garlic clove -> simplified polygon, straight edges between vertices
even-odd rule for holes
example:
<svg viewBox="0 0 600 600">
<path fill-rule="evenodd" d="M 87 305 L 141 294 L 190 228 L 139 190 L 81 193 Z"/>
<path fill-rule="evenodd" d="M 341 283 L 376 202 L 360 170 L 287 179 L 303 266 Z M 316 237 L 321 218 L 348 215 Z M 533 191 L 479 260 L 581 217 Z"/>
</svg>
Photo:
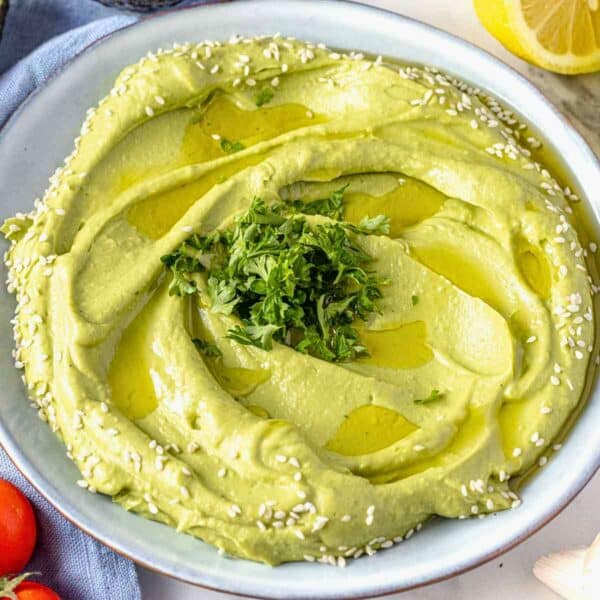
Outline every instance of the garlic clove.
<svg viewBox="0 0 600 600">
<path fill-rule="evenodd" d="M 569 549 L 542 557 L 535 563 L 533 571 L 536 577 L 554 591 L 567 600 L 598 600 L 600 587 L 600 534 L 589 548 L 581 548 Z"/>
</svg>

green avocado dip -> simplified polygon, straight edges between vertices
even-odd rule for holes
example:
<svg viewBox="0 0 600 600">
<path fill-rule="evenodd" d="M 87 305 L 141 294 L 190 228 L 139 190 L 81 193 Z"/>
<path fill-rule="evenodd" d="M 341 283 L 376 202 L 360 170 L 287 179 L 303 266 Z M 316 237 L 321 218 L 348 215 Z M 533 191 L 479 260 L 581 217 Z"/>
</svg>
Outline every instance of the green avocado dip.
<svg viewBox="0 0 600 600">
<path fill-rule="evenodd" d="M 10 291 L 16 293 L 15 361 L 42 416 L 65 443 L 81 474 L 80 487 L 111 496 L 126 509 L 198 537 L 231 555 L 271 564 L 302 560 L 336 564 L 384 549 L 411 536 L 429 516 L 464 518 L 516 507 L 521 503 L 510 483 L 544 462 L 583 394 L 594 341 L 593 287 L 587 264 L 596 247 L 578 234 L 574 192 L 559 185 L 535 152 L 539 143 L 493 98 L 432 68 L 405 66 L 275 36 L 183 45 L 152 53 L 122 72 L 110 93 L 89 111 L 74 148 L 33 211 L 7 220 L 1 230 L 12 244 L 5 257 Z"/>
</svg>

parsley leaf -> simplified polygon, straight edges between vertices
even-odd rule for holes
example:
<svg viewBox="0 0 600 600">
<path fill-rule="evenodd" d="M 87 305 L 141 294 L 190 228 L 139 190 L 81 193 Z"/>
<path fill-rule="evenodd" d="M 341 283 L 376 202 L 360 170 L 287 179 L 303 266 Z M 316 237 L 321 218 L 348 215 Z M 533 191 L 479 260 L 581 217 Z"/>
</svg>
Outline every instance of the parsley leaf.
<svg viewBox="0 0 600 600">
<path fill-rule="evenodd" d="M 348 228 L 355 232 L 368 235 L 371 234 L 382 234 L 386 235 L 389 234 L 390 226 L 390 218 L 381 214 L 374 217 L 364 217 L 358 225 L 347 225 Z"/>
<path fill-rule="evenodd" d="M 274 90 L 270 87 L 266 87 L 258 91 L 260 92 L 256 95 L 255 102 L 257 107 L 261 107 L 271 101 L 274 96 Z"/>
<path fill-rule="evenodd" d="M 198 338 L 193 338 L 192 341 L 196 347 L 200 352 L 206 356 L 211 357 L 218 357 L 222 356 L 221 350 L 214 344 L 210 343 Z"/>
<path fill-rule="evenodd" d="M 416 404 L 425 404 L 436 401 L 442 398 L 445 395 L 436 389 L 433 389 L 430 394 L 427 398 L 419 399 L 415 399 L 414 402 Z"/>
<path fill-rule="evenodd" d="M 262 199 L 255 198 L 247 212 L 237 219 L 233 227 L 224 231 L 216 231 L 206 236 L 194 234 L 176 251 L 161 260 L 173 273 L 171 285 L 174 294 L 181 295 L 199 292 L 193 274 L 206 270 L 206 288 L 211 312 L 236 316 L 241 322 L 229 330 L 227 336 L 239 343 L 270 350 L 274 340 L 327 361 L 350 361 L 369 353 L 353 324 L 356 319 L 366 320 L 373 313 L 378 311 L 377 302 L 382 296 L 380 287 L 387 282 L 379 278 L 368 268 L 373 260 L 355 241 L 351 234 L 371 234 L 385 229 L 386 217 L 365 220 L 357 228 L 339 220 L 311 225 L 303 214 L 323 214 L 338 219 L 342 217 L 344 187 L 332 193 L 329 198 L 299 205 L 280 202 L 267 205 Z M 200 262 L 202 255 L 210 259 Z"/>
<path fill-rule="evenodd" d="M 319 199 L 305 203 L 300 200 L 294 202 L 293 207 L 296 212 L 309 215 L 320 215 L 327 216 L 336 220 L 341 220 L 343 212 L 343 195 L 345 190 L 349 184 L 331 193 L 329 198 Z"/>
<path fill-rule="evenodd" d="M 412 305 L 415 306 L 419 303 L 419 296 L 417 295 L 412 295 L 411 298 Z"/>
<path fill-rule="evenodd" d="M 222 138 L 220 144 L 221 149 L 225 152 L 229 154 L 235 153 L 245 149 L 245 145 L 238 141 L 233 142 L 225 138 Z"/>
</svg>

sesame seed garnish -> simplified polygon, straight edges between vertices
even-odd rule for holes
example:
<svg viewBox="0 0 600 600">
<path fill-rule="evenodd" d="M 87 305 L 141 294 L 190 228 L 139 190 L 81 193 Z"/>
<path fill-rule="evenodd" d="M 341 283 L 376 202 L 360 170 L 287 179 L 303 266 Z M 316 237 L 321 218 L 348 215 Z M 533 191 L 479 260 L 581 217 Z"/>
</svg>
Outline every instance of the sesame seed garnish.
<svg viewBox="0 0 600 600">
<path fill-rule="evenodd" d="M 218 470 L 217 474 L 219 478 L 223 478 L 225 477 L 227 472 L 226 468 L 223 467 Z"/>
<path fill-rule="evenodd" d="M 548 460 L 549 459 L 545 456 L 541 456 L 538 461 L 538 465 L 541 467 L 545 466 L 547 464 Z"/>
<path fill-rule="evenodd" d="M 145 109 L 145 113 L 150 117 L 154 116 L 154 109 L 150 106 L 146 106 Z"/>
<path fill-rule="evenodd" d="M 155 515 L 159 512 L 158 508 L 154 503 L 150 502 L 148 504 L 148 509 L 151 514 Z"/>
<path fill-rule="evenodd" d="M 340 520 L 345 523 L 346 523 L 350 522 L 352 518 L 351 515 L 347 514 L 346 514 L 342 516 Z"/>
<path fill-rule="evenodd" d="M 513 457 L 517 457 L 521 456 L 522 452 L 522 449 L 518 447 L 517 447 L 515 448 L 514 448 L 512 453 Z"/>
<path fill-rule="evenodd" d="M 537 339 L 538 338 L 534 335 L 533 335 L 528 338 L 527 337 L 526 343 L 529 344 L 534 343 Z"/>
<path fill-rule="evenodd" d="M 560 380 L 556 375 L 552 375 L 550 378 L 550 383 L 555 386 L 561 385 L 560 384 Z"/>
</svg>

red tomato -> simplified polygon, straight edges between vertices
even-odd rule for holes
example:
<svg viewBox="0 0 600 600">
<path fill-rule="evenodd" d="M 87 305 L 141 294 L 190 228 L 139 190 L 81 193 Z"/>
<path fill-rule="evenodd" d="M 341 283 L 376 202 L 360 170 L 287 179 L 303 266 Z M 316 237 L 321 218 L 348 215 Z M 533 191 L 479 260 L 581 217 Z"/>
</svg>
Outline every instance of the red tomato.
<svg viewBox="0 0 600 600">
<path fill-rule="evenodd" d="M 32 555 L 36 540 L 36 525 L 34 513 L 31 505 L 22 492 L 9 482 L 0 479 L 0 576 L 17 573 L 23 570 Z"/>
<path fill-rule="evenodd" d="M 19 600 L 61 600 L 59 596 L 51 589 L 41 584 L 30 581 L 24 581 L 15 588 L 14 592 Z"/>
</svg>

